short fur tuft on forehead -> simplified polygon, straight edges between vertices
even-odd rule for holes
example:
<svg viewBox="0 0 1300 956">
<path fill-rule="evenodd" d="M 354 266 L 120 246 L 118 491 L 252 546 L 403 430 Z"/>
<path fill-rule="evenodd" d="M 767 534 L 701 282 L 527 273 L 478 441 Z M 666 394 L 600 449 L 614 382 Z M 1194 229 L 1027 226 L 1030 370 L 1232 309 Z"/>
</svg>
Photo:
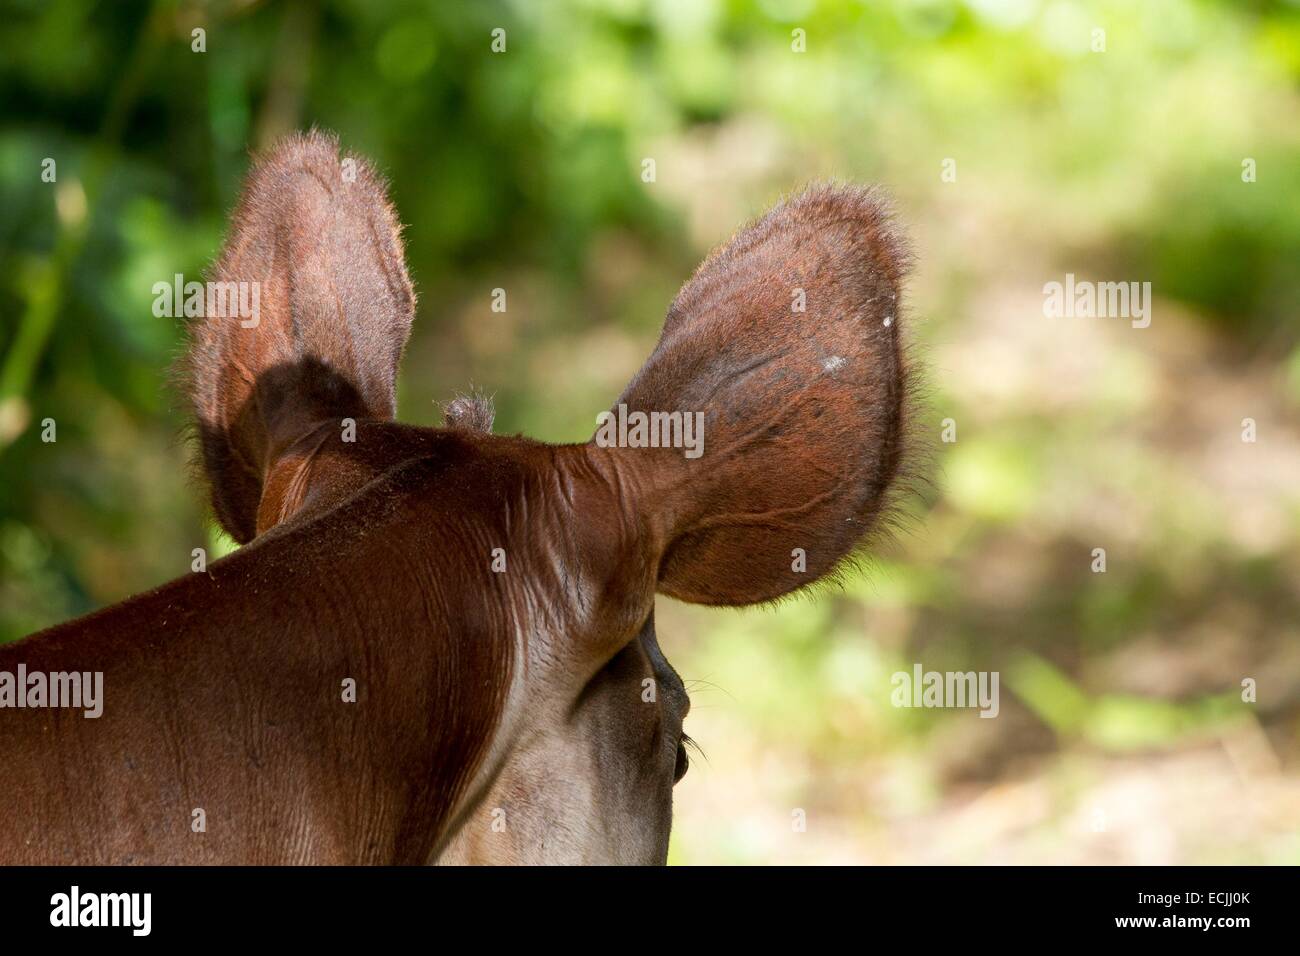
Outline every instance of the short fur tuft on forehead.
<svg viewBox="0 0 1300 956">
<path fill-rule="evenodd" d="M 442 406 L 445 427 L 458 428 L 487 434 L 491 433 L 495 415 L 492 398 L 475 393 L 467 396 L 459 396 Z"/>
</svg>

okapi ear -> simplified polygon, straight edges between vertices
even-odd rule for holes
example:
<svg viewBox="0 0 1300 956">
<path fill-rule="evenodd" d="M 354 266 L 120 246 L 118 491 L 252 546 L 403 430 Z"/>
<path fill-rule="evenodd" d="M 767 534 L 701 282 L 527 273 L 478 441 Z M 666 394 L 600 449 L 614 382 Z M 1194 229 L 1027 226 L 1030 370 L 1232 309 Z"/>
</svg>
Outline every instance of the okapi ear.
<svg viewBox="0 0 1300 956">
<path fill-rule="evenodd" d="M 709 256 L 670 307 L 657 348 L 621 397 L 618 414 L 680 412 L 685 426 L 702 422 L 695 448 L 623 447 L 614 454 L 642 496 L 639 511 L 661 545 L 658 590 L 685 601 L 718 605 L 744 605 L 778 598 L 829 573 L 879 522 L 904 459 L 908 386 L 900 335 L 900 287 L 911 258 L 881 196 L 865 188 L 821 186 L 782 203 Z"/>
<path fill-rule="evenodd" d="M 316 132 L 285 139 L 257 162 L 248 177 L 223 251 L 209 277 L 206 314 L 193 322 L 184 366 L 214 511 L 227 533 L 244 543 L 286 514 L 280 502 L 263 502 L 269 484 L 280 494 L 302 482 L 292 476 L 311 454 L 311 435 L 347 428 L 345 419 L 389 419 L 394 415 L 396 370 L 413 321 L 415 299 L 404 261 L 399 225 L 381 180 L 368 163 L 352 155 L 341 158 L 335 137 Z M 225 290 L 220 302 L 237 301 L 242 308 L 213 308 L 213 290 Z"/>
</svg>

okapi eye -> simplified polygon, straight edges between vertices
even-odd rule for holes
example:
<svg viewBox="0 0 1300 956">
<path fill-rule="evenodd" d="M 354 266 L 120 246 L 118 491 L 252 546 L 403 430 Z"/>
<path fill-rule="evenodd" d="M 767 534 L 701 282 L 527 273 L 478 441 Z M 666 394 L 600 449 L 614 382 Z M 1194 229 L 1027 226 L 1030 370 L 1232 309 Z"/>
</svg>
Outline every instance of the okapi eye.
<svg viewBox="0 0 1300 956">
<path fill-rule="evenodd" d="M 689 758 L 686 749 L 686 743 L 687 739 L 684 734 L 678 745 L 674 773 L 674 784 L 680 781 L 685 775 L 689 768 Z"/>
</svg>

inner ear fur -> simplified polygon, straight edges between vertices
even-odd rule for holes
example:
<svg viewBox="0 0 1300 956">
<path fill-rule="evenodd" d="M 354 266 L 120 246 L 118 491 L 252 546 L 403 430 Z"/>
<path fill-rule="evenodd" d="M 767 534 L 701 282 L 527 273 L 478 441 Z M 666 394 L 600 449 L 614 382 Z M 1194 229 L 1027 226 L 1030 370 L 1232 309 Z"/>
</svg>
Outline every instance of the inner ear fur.
<svg viewBox="0 0 1300 956">
<path fill-rule="evenodd" d="M 313 131 L 286 138 L 255 163 L 248 176 L 221 255 L 207 277 L 210 283 L 257 284 L 258 316 L 205 315 L 192 323 L 182 373 L 196 422 L 203 471 L 218 521 L 235 540 L 245 543 L 266 527 L 266 516 L 283 513 L 276 502 L 263 502 L 268 485 L 285 485 L 286 455 L 325 422 L 388 420 L 394 415 L 396 370 L 414 318 L 415 298 L 404 260 L 399 224 L 381 178 L 363 158 L 341 154 L 334 136 Z"/>
<path fill-rule="evenodd" d="M 911 256 L 882 195 L 866 187 L 821 185 L 782 202 L 709 256 L 671 304 L 657 348 L 619 399 L 627 411 L 703 413 L 703 452 L 691 459 L 679 448 L 623 447 L 614 452 L 640 497 L 637 506 L 663 548 L 659 566 L 659 591 L 682 600 L 713 605 L 741 605 L 773 600 L 825 576 L 880 524 L 908 452 L 909 375 L 900 333 L 902 284 Z"/>
</svg>

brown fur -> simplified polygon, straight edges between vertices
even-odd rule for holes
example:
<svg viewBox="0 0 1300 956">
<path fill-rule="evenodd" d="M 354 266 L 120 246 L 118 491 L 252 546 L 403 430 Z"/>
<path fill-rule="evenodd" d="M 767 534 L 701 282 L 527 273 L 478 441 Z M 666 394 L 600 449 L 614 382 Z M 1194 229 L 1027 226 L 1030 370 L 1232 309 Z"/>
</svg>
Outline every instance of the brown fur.
<svg viewBox="0 0 1300 956">
<path fill-rule="evenodd" d="M 207 570 L 0 650 L 0 669 L 103 670 L 106 701 L 98 721 L 55 710 L 0 710 L 0 761 L 8 783 L 0 808 L 0 862 L 662 862 L 666 854 L 673 782 L 685 767 L 681 722 L 689 705 L 680 680 L 659 651 L 652 615 L 656 591 L 707 604 L 741 605 L 773 600 L 827 575 L 878 526 L 906 454 L 908 375 L 899 340 L 899 298 L 908 256 L 879 197 L 861 188 L 819 187 L 782 204 L 709 257 L 671 305 L 657 349 L 620 399 L 633 409 L 705 413 L 706 452 L 696 460 L 673 448 L 558 446 L 491 434 L 491 403 L 459 398 L 445 409 L 446 428 L 418 428 L 392 423 L 395 373 L 414 312 L 396 221 L 375 172 L 358 160 L 356 181 L 346 182 L 335 139 L 316 133 L 285 142 L 253 168 L 214 278 L 265 283 L 258 329 L 211 317 L 195 325 L 187 367 L 204 468 L 218 520 L 245 547 Z M 208 811 L 208 832 L 190 830 L 192 809 Z M 345 678 L 357 680 L 358 703 L 341 702 Z M 795 288 L 806 290 L 807 312 L 790 310 Z M 791 569 L 795 548 L 807 552 L 807 572 Z M 345 441 L 344 419 L 355 419 L 355 441 Z"/>
<path fill-rule="evenodd" d="M 206 320 L 195 323 L 185 366 L 215 513 L 227 532 L 242 544 L 255 536 L 263 481 L 274 459 L 318 422 L 346 418 L 391 419 L 395 411 L 397 367 L 414 319 L 415 296 L 405 267 L 398 220 L 387 199 L 383 182 L 367 161 L 354 156 L 340 157 L 336 138 L 314 133 L 288 139 L 254 167 L 233 217 L 230 235 L 210 280 L 261 282 L 261 324 L 248 330 L 235 321 Z"/>
<path fill-rule="evenodd" d="M 655 502 L 652 513 L 672 516 L 664 533 L 671 543 L 660 570 L 660 590 L 682 600 L 726 606 L 776 599 L 831 572 L 878 523 L 905 458 L 908 376 L 900 338 L 901 283 L 911 258 L 882 200 L 869 189 L 821 186 L 782 203 L 708 257 L 672 303 L 658 347 L 620 399 L 631 408 L 704 410 L 709 451 L 694 463 L 671 451 L 653 451 L 653 464 L 638 463 Z M 794 548 L 806 551 L 807 572 L 792 571 Z M 805 312 L 793 312 L 795 292 L 803 291 Z"/>
</svg>

